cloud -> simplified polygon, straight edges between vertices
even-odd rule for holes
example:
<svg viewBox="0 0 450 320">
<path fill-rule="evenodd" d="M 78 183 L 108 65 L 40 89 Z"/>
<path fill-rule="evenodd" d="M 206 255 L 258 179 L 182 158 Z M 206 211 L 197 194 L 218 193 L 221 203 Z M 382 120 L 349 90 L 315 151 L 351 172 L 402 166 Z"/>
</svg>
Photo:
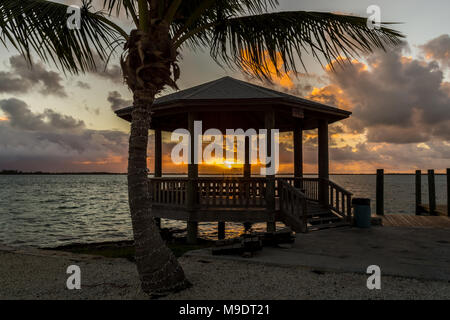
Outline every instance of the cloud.
<svg viewBox="0 0 450 320">
<path fill-rule="evenodd" d="M 366 64 L 356 61 L 350 66 L 343 67 L 337 66 L 335 72 L 328 71 L 330 84 L 322 88 L 317 88 L 311 92 L 310 98 L 346 109 L 350 109 L 354 113 L 350 120 L 345 121 L 347 128 L 361 133 L 366 132 L 369 142 L 382 142 L 400 144 L 425 142 L 435 138 L 444 138 L 450 136 L 450 127 L 446 127 L 450 119 L 450 98 L 447 81 L 445 83 L 443 72 L 437 63 L 403 56 L 403 51 L 408 48 L 405 44 L 387 53 L 378 53 L 368 58 Z"/>
<path fill-rule="evenodd" d="M 47 70 L 42 62 L 34 62 L 31 67 L 20 54 L 15 56 L 11 56 L 9 60 L 11 70 L 6 72 L 4 71 L 0 72 L 0 93 L 22 93 L 27 92 L 36 87 L 40 87 L 39 92 L 44 95 L 53 95 L 66 98 L 67 94 L 63 85 L 62 84 L 63 78 L 56 72 Z"/>
<path fill-rule="evenodd" d="M 122 108 L 130 106 L 132 103 L 132 101 L 130 100 L 123 99 L 121 94 L 117 91 L 113 91 L 108 93 L 107 101 L 110 102 L 112 111 L 115 111 Z"/>
<path fill-rule="evenodd" d="M 95 71 L 91 71 L 91 74 L 111 81 L 114 83 L 121 84 L 125 83 L 122 75 L 122 71 L 120 66 L 116 64 L 108 63 L 108 65 L 106 65 L 104 61 L 102 61 L 98 55 L 94 53 L 94 61 L 96 65 L 97 70 Z"/>
<path fill-rule="evenodd" d="M 86 126 L 83 121 L 74 119 L 73 117 L 62 115 L 50 109 L 46 109 L 43 113 L 32 113 L 27 104 L 21 100 L 14 98 L 10 99 L 0 100 L 0 109 L 5 113 L 9 120 L 11 127 L 31 131 L 52 131 L 57 130 L 72 131 L 82 129 Z"/>
<path fill-rule="evenodd" d="M 41 113 L 32 112 L 26 103 L 17 99 L 0 100 L 0 109 L 5 113 L 7 120 L 0 122 L 0 169 L 15 169 L 25 171 L 47 171 L 51 172 L 72 171 L 101 171 L 126 172 L 128 142 L 128 135 L 120 131 L 108 130 L 94 130 L 86 128 L 84 122 L 69 116 L 58 113 L 51 109 L 47 109 Z"/>
<path fill-rule="evenodd" d="M 388 52 L 378 52 L 366 58 L 364 62 L 354 60 L 350 66 L 342 67 L 335 65 L 335 73 L 328 67 L 326 77 L 328 82 L 312 89 L 307 98 L 352 111 L 353 115 L 348 119 L 339 123 L 339 129 L 335 130 L 330 126 L 330 155 L 332 172 L 373 172 L 377 168 L 400 172 L 431 168 L 442 169 L 448 167 L 450 156 L 450 83 L 444 78 L 444 73 L 448 68 L 448 35 L 444 35 L 430 41 L 419 47 L 426 53 L 426 57 L 410 57 L 409 48 L 406 43 Z M 304 148 L 305 171 L 309 172 L 317 170 L 317 132 L 305 131 Z"/>
<path fill-rule="evenodd" d="M 76 85 L 80 88 L 85 89 L 91 89 L 90 83 L 89 85 L 88 83 L 81 81 L 77 81 Z"/>
<path fill-rule="evenodd" d="M 425 44 L 420 47 L 425 54 L 428 59 L 433 59 L 439 62 L 446 67 L 450 67 L 450 34 L 444 34 L 431 40 Z"/>
</svg>

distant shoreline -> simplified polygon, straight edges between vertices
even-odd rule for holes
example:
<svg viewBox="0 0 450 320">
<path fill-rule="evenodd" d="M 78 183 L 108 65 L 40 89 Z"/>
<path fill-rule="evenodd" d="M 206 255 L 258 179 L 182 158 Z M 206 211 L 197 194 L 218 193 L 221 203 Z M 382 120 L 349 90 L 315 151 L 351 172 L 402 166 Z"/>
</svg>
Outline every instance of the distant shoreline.
<svg viewBox="0 0 450 320">
<path fill-rule="evenodd" d="M 127 173 L 100 172 L 25 172 L 9 170 L 3 170 L 5 171 L 0 171 L 0 175 L 127 175 Z M 357 175 L 362 176 L 376 176 L 376 173 L 330 173 L 330 175 L 339 176 L 353 176 Z M 242 174 L 232 173 L 205 173 L 200 176 L 242 176 Z M 394 175 L 402 176 L 407 175 L 415 175 L 415 173 L 384 173 L 385 176 Z M 164 176 L 187 176 L 187 173 L 165 173 Z M 283 173 L 276 176 L 293 176 L 293 174 Z M 311 176 L 317 175 L 317 173 L 304 173 L 305 176 Z M 435 175 L 446 175 L 446 173 L 435 173 Z M 425 173 L 422 173 L 423 177 L 427 175 L 426 171 Z M 153 173 L 149 173 L 149 175 L 153 175 Z"/>
</svg>

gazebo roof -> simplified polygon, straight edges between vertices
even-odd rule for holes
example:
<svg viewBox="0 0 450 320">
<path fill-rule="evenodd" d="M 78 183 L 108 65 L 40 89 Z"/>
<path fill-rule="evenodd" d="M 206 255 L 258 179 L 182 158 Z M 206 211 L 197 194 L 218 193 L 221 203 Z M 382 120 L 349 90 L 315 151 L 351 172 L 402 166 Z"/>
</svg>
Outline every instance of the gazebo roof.
<svg viewBox="0 0 450 320">
<path fill-rule="evenodd" d="M 283 113 L 284 117 L 280 115 L 278 123 L 281 130 L 289 130 L 294 119 L 302 118 L 304 129 L 312 129 L 316 127 L 317 119 L 327 119 L 329 123 L 341 120 L 349 117 L 352 113 L 347 111 L 263 87 L 229 77 L 224 77 L 217 80 L 164 96 L 156 99 L 153 106 L 154 118 L 167 118 L 170 124 L 166 121 L 153 121 L 162 124 L 157 126 L 165 130 L 171 130 L 182 127 L 186 127 L 186 112 L 195 112 L 203 114 L 209 119 L 214 115 L 228 113 L 229 123 L 239 124 L 241 128 L 262 128 L 253 119 L 252 124 L 243 123 L 241 114 L 237 123 L 228 112 L 233 112 L 235 117 L 237 112 L 245 113 L 246 116 L 271 109 L 276 113 Z M 132 106 L 115 111 L 117 115 L 130 122 Z M 222 127 L 227 125 L 216 123 L 217 127 Z M 210 127 L 214 127 L 212 122 Z"/>
</svg>

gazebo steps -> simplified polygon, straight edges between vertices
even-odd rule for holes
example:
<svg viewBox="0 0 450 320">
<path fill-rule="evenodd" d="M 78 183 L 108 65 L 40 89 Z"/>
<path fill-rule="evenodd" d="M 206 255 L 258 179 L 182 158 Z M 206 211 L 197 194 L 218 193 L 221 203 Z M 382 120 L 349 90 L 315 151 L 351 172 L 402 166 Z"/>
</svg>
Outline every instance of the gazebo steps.
<svg viewBox="0 0 450 320">
<path fill-rule="evenodd" d="M 312 225 L 328 224 L 331 223 L 341 222 L 342 220 L 341 218 L 334 216 L 328 216 L 326 217 L 315 217 L 308 219 L 308 223 Z"/>
<path fill-rule="evenodd" d="M 311 231 L 317 231 L 326 229 L 342 227 L 346 227 L 350 226 L 350 223 L 342 221 L 338 222 L 321 224 L 308 226 L 308 230 Z"/>
<path fill-rule="evenodd" d="M 333 212 L 329 209 L 322 206 L 319 203 L 311 201 L 308 201 L 307 208 L 307 214 L 308 230 L 313 231 L 321 230 L 325 229 L 349 226 L 350 224 L 346 222 L 343 218 Z"/>
</svg>

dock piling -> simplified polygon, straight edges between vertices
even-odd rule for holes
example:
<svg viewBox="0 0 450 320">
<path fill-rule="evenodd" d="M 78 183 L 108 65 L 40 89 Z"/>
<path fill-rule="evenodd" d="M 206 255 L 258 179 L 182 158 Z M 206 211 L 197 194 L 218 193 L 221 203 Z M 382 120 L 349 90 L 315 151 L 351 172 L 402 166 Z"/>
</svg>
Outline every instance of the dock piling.
<svg viewBox="0 0 450 320">
<path fill-rule="evenodd" d="M 197 243 L 198 227 L 198 222 L 194 221 L 188 221 L 187 224 L 187 243 L 190 244 L 195 244 Z"/>
<path fill-rule="evenodd" d="M 449 218 L 450 216 L 450 168 L 447 168 L 447 173 L 446 171 L 447 177 L 447 214 Z"/>
<path fill-rule="evenodd" d="M 429 171 L 428 169 L 428 181 L 429 201 L 429 214 L 431 215 L 435 215 L 436 211 L 436 203 L 435 184 L 435 174 L 434 170 L 430 169 Z"/>
<path fill-rule="evenodd" d="M 378 169 L 377 171 L 376 184 L 376 214 L 380 216 L 384 216 L 384 169 Z"/>
<path fill-rule="evenodd" d="M 225 239 L 225 222 L 218 222 L 218 240 L 221 240 Z"/>
<path fill-rule="evenodd" d="M 422 192 L 421 183 L 422 174 L 421 170 L 416 170 L 415 179 L 415 185 L 416 203 L 415 207 L 416 213 L 416 215 L 421 215 L 422 196 Z"/>
</svg>

